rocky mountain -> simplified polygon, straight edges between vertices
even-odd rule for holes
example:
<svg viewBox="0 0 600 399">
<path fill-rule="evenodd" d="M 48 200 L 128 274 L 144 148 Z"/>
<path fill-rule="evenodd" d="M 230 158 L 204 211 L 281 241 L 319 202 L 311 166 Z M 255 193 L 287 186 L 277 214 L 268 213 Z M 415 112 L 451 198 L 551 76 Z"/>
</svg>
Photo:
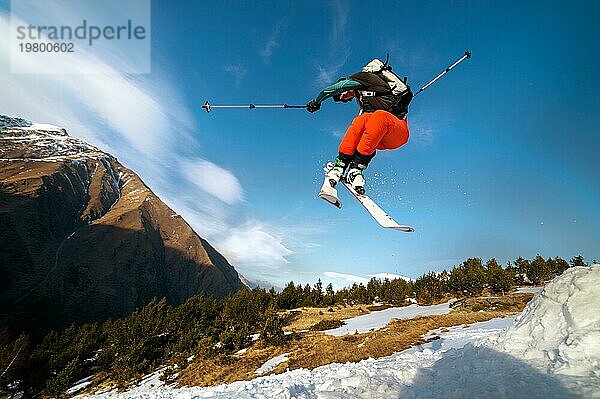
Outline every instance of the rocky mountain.
<svg viewBox="0 0 600 399">
<path fill-rule="evenodd" d="M 68 134 L 64 129 L 0 115 L 0 324 L 17 331 L 24 330 L 38 335 L 73 322 L 91 322 L 125 315 L 156 297 L 166 297 L 170 303 L 177 304 L 199 292 L 220 297 L 244 287 L 235 269 L 206 241 L 195 233 L 187 223 L 156 196 L 135 173 L 118 162 L 116 158 Z"/>
</svg>

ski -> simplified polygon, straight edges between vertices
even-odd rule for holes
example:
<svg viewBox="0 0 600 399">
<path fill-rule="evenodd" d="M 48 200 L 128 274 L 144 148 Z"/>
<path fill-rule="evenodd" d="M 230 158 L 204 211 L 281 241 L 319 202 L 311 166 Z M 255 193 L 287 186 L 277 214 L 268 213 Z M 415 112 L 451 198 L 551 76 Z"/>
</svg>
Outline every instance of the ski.
<svg viewBox="0 0 600 399">
<path fill-rule="evenodd" d="M 365 194 L 358 194 L 344 178 L 340 182 L 350 191 L 350 192 L 363 206 L 378 223 L 382 227 L 405 232 L 414 232 L 414 227 L 399 224 L 373 201 L 370 197 Z"/>
</svg>

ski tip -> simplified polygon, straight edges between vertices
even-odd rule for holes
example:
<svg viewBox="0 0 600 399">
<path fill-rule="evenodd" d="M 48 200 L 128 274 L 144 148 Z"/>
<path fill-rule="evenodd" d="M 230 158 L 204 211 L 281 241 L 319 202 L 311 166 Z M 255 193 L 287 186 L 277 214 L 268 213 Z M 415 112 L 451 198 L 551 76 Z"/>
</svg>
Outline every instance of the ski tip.
<svg viewBox="0 0 600 399">
<path fill-rule="evenodd" d="M 413 227 L 409 226 L 395 226 L 390 228 L 399 231 L 408 232 L 406 233 L 411 233 L 415 231 L 415 230 Z"/>
</svg>

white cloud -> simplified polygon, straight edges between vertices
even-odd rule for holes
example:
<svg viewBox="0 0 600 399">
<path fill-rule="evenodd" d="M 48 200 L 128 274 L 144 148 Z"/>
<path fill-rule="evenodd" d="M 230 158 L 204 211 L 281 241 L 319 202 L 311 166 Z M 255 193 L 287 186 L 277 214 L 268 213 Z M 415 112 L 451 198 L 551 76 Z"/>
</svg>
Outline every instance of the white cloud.
<svg viewBox="0 0 600 399">
<path fill-rule="evenodd" d="M 56 57 L 46 60 L 40 57 L 27 60 L 41 64 L 39 69 L 43 69 L 43 63 L 50 62 L 53 70 L 68 70 L 75 62 L 84 73 L 74 74 L 10 74 L 10 40 L 1 40 L 0 48 L 0 86 L 10 89 L 11 96 L 4 96 L 0 103 L 5 113 L 26 113 L 25 117 L 40 121 L 47 121 L 70 128 L 74 126 L 95 126 L 104 125 L 113 131 L 84 128 L 85 138 L 93 143 L 110 143 L 116 148 L 124 140 L 132 150 L 150 155 L 161 153 L 170 138 L 167 133 L 171 130 L 172 120 L 177 120 L 180 124 L 190 126 L 191 122 L 187 112 L 177 112 L 177 119 L 173 118 L 170 110 L 180 105 L 167 95 L 170 91 L 166 82 L 151 81 L 146 75 L 124 75 L 114 68 L 108 60 L 101 59 L 79 47 L 74 57 Z M 10 23 L 8 15 L 0 13 L 0 31 L 3 37 L 9 37 Z"/>
<path fill-rule="evenodd" d="M 153 65 L 153 74 L 126 75 L 111 66 L 110 60 L 101 59 L 82 50 L 77 61 L 91 73 L 73 74 L 10 74 L 9 40 L 0 40 L 0 85 L 3 94 L 0 98 L 0 110 L 9 115 L 20 116 L 35 122 L 51 123 L 66 128 L 71 135 L 81 138 L 116 156 L 124 165 L 133 169 L 159 197 L 183 217 L 197 232 L 225 255 L 234 264 L 278 267 L 287 263 L 287 257 L 293 253 L 283 243 L 284 235 L 274 233 L 261 222 L 244 223 L 233 219 L 233 206 L 242 202 L 244 198 L 243 188 L 233 173 L 201 157 L 195 124 L 186 103 L 179 99 L 179 94 L 166 74 L 161 73 L 160 65 Z M 0 37 L 9 37 L 10 21 L 7 14 L 0 10 Z M 38 3 L 41 10 L 48 5 L 44 2 Z M 231 71 L 243 76 L 243 69 Z"/>
<path fill-rule="evenodd" d="M 197 187 L 218 199 L 228 204 L 232 205 L 243 200 L 243 191 L 238 179 L 229 171 L 213 163 L 203 159 L 182 159 L 180 162 L 181 168 L 188 181 L 192 183 Z"/>
<path fill-rule="evenodd" d="M 339 72 L 341 68 L 345 65 L 350 54 L 348 53 L 340 59 L 336 59 L 335 63 L 329 63 L 326 65 L 316 64 L 317 73 L 315 83 L 317 87 L 321 88 L 332 84 L 336 82 L 341 77 Z"/>
<path fill-rule="evenodd" d="M 330 45 L 334 48 L 340 43 L 346 40 L 345 36 L 349 12 L 348 3 L 340 0 L 336 0 L 331 3 L 333 7 L 333 15 L 331 27 L 332 31 L 331 30 Z"/>
<path fill-rule="evenodd" d="M 263 48 L 259 52 L 262 57 L 265 64 L 270 64 L 272 55 L 275 48 L 279 46 L 278 41 L 279 37 L 283 31 L 287 28 L 288 24 L 284 20 L 280 20 L 276 25 L 269 39 Z"/>
<path fill-rule="evenodd" d="M 227 236 L 220 244 L 219 249 L 227 259 L 234 264 L 238 263 L 247 268 L 263 267 L 270 268 L 278 268 L 290 262 L 286 258 L 294 253 L 283 244 L 283 236 L 272 232 L 269 228 L 257 221 L 250 221 L 239 227 L 232 228 L 227 232 Z"/>
</svg>

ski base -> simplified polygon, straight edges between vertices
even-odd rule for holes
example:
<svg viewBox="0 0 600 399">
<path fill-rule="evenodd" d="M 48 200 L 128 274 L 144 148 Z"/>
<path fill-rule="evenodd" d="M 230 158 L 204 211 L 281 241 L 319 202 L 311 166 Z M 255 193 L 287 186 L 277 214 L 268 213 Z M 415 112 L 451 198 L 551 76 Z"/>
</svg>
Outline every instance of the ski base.
<svg viewBox="0 0 600 399">
<path fill-rule="evenodd" d="M 338 197 L 337 189 L 331 185 L 327 180 L 323 184 L 318 196 L 322 199 L 340 209 L 342 205 Z"/>
<path fill-rule="evenodd" d="M 323 192 L 319 192 L 318 196 L 322 199 L 331 204 L 337 207 L 337 208 L 341 208 L 342 205 L 340 200 L 337 198 L 328 194 Z"/>
<path fill-rule="evenodd" d="M 347 183 L 343 178 L 341 182 L 350 192 L 382 227 L 405 232 L 413 232 L 415 231 L 413 227 L 399 224 L 390 216 L 373 201 L 370 197 L 365 194 L 359 194 L 353 189 L 349 183 Z"/>
</svg>

